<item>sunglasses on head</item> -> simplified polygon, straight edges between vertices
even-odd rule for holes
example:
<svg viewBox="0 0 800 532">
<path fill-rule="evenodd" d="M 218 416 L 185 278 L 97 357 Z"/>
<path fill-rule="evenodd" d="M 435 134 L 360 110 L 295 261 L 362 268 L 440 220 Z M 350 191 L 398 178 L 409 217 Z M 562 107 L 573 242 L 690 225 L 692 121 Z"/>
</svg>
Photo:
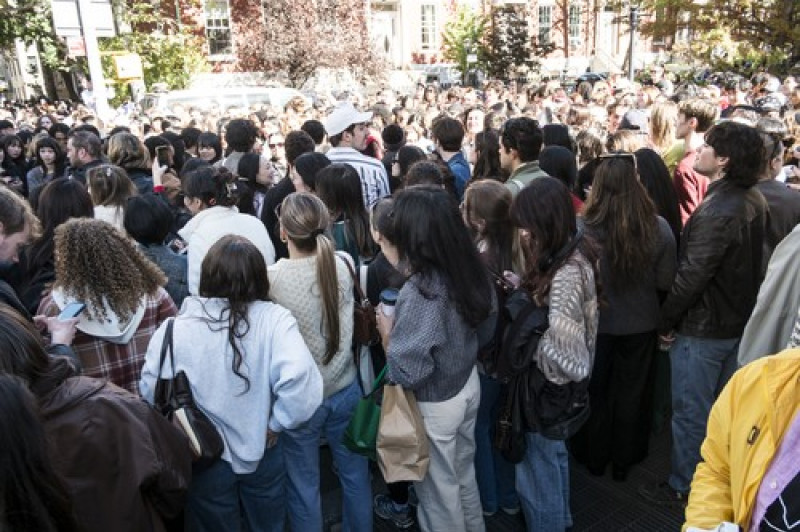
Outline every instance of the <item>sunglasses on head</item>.
<svg viewBox="0 0 800 532">
<path fill-rule="evenodd" d="M 598 158 L 601 163 L 605 160 L 618 159 L 630 161 L 633 166 L 638 176 L 638 166 L 635 154 L 628 152 L 616 151 L 618 152 L 613 152 L 599 155 Z"/>
</svg>

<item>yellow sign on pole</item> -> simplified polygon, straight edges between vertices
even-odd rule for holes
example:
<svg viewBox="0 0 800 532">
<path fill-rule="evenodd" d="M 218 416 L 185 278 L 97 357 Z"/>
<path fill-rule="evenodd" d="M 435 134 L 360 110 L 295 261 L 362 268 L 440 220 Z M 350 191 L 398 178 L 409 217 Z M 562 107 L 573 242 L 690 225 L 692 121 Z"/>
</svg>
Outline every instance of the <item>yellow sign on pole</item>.
<svg viewBox="0 0 800 532">
<path fill-rule="evenodd" d="M 116 78 L 121 80 L 132 79 L 143 79 L 143 70 L 141 58 L 138 54 L 130 53 L 131 54 L 115 55 L 113 57 L 114 65 L 116 73 Z"/>
</svg>

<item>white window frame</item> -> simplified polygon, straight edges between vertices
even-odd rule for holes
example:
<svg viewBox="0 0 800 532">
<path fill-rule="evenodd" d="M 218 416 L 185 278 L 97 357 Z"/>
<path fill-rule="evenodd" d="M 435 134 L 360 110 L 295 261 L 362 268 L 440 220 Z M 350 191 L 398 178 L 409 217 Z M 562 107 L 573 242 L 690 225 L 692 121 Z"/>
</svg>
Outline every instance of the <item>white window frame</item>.
<svg viewBox="0 0 800 532">
<path fill-rule="evenodd" d="M 579 39 L 581 31 L 581 9 L 579 5 L 571 4 L 568 9 L 568 19 L 569 35 L 570 39 Z"/>
<path fill-rule="evenodd" d="M 540 45 L 550 44 L 552 41 L 552 23 L 553 5 L 538 5 L 538 32 L 537 34 Z M 546 38 L 542 38 L 544 34 Z"/>
<path fill-rule="evenodd" d="M 438 43 L 436 12 L 436 5 L 427 3 L 420 6 L 420 38 L 421 50 L 428 52 L 433 51 L 435 52 L 439 50 Z"/>
<path fill-rule="evenodd" d="M 229 0 L 203 0 L 203 13 L 205 24 L 205 35 L 207 44 L 209 60 L 226 60 L 234 57 L 234 53 L 233 32 L 231 20 L 231 12 Z M 226 30 L 228 34 L 228 49 L 221 51 L 212 51 L 212 40 L 211 36 L 212 32 L 225 32 Z"/>
</svg>

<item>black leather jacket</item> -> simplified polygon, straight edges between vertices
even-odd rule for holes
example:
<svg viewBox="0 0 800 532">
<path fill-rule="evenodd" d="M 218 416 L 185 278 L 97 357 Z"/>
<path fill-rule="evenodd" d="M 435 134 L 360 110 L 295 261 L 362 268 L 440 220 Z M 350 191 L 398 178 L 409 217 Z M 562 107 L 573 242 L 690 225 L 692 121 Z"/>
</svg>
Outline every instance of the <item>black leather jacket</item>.
<svg viewBox="0 0 800 532">
<path fill-rule="evenodd" d="M 765 199 L 755 187 L 746 188 L 723 179 L 711 185 L 704 200 L 690 218 L 682 234 L 678 272 L 669 294 L 662 307 L 661 331 L 676 328 L 681 335 L 718 339 L 740 338 L 754 306 L 762 277 L 763 246 L 768 219 L 768 210 Z"/>
</svg>

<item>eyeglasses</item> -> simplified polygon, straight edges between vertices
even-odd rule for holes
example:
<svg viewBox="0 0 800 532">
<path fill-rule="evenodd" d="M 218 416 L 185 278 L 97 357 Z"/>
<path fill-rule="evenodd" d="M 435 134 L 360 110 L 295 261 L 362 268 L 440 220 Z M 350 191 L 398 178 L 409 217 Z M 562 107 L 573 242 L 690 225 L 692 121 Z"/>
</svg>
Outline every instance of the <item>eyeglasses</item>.
<svg viewBox="0 0 800 532">
<path fill-rule="evenodd" d="M 274 143 L 276 144 L 271 143 L 267 145 L 271 148 L 282 147 L 280 148 L 284 147 L 284 143 Z"/>
<path fill-rule="evenodd" d="M 599 155 L 598 158 L 601 163 L 605 160 L 616 159 L 620 159 L 629 161 L 633 166 L 638 178 L 638 166 L 635 154 L 628 152 L 616 151 L 618 152 L 613 152 Z"/>
</svg>

